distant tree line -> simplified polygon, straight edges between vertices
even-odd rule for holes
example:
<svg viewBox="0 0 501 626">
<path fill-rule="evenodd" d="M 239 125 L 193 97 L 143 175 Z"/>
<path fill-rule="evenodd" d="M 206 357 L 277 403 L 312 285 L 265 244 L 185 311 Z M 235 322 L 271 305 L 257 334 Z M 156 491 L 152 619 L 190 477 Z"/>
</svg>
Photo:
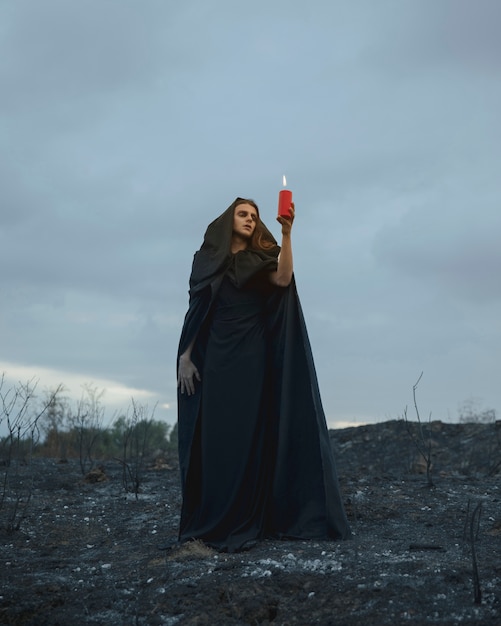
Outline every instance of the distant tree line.
<svg viewBox="0 0 501 626">
<path fill-rule="evenodd" d="M 496 413 L 495 409 L 489 408 L 487 409 L 482 407 L 482 401 L 478 398 L 467 398 L 458 408 L 459 423 L 473 423 L 490 424 L 496 422 Z"/>
<path fill-rule="evenodd" d="M 14 452 L 17 458 L 38 457 L 56 458 L 61 460 L 78 459 L 83 474 L 98 462 L 113 459 L 126 461 L 129 456 L 148 457 L 177 454 L 177 424 L 173 427 L 163 421 L 154 418 L 154 409 L 150 412 L 147 406 L 140 405 L 133 398 L 127 412 L 116 416 L 108 426 L 104 425 L 105 407 L 102 401 L 104 393 L 92 385 L 85 385 L 80 400 L 73 404 L 66 395 L 64 387 L 46 391 L 41 401 L 36 400 L 32 384 L 27 384 L 5 390 L 2 396 L 3 402 L 2 420 L 7 428 L 8 434 L 0 438 L 0 463 L 6 463 Z"/>
</svg>

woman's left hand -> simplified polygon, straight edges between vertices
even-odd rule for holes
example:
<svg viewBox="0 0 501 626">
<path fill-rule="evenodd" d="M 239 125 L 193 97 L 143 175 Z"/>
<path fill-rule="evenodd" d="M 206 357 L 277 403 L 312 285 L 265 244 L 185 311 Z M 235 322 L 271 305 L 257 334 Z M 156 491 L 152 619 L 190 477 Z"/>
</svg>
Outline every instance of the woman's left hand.
<svg viewBox="0 0 501 626">
<path fill-rule="evenodd" d="M 293 202 L 291 202 L 290 213 L 290 218 L 279 215 L 276 219 L 281 224 L 282 228 L 282 235 L 290 235 L 295 215 L 295 206 Z"/>
</svg>

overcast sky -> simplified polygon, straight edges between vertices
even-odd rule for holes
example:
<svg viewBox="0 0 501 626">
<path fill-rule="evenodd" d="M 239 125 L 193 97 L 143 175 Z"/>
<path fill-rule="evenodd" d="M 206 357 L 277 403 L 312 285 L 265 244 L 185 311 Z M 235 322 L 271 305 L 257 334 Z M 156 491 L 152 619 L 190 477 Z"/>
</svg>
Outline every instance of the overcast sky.
<svg viewBox="0 0 501 626">
<path fill-rule="evenodd" d="M 175 354 L 187 302 L 188 274 L 207 225 L 239 195 L 257 200 L 264 222 L 279 236 L 275 213 L 284 173 L 297 205 L 294 232 L 295 273 L 315 358 L 325 411 L 330 427 L 398 418 L 412 401 L 412 387 L 423 370 L 417 396 L 423 417 L 457 421 L 459 406 L 474 398 L 479 408 L 501 410 L 501 176 L 501 4 L 495 0 L 253 0 L 0 0 L 0 369 L 8 384 L 36 377 L 40 390 L 63 383 L 72 397 L 79 397 L 86 382 L 107 390 L 103 400 L 110 410 L 126 409 L 131 397 L 156 408 L 156 416 L 173 424 L 176 418 Z"/>
</svg>

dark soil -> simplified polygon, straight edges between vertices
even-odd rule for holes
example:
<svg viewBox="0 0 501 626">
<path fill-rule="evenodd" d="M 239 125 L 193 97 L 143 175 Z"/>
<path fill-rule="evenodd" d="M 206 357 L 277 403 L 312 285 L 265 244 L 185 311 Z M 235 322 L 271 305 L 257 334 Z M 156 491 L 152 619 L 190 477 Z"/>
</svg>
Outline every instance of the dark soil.
<svg viewBox="0 0 501 626">
<path fill-rule="evenodd" d="M 11 468 L 1 467 L 0 478 L 9 471 L 9 482 L 0 512 L 2 525 L 13 512 L 16 500 L 33 491 L 19 530 L 0 535 L 0 624 L 105 624 L 178 625 L 249 624 L 448 624 L 501 624 L 501 424 L 425 424 L 431 435 L 432 487 L 427 486 L 424 464 L 403 421 L 395 421 L 331 432 L 347 509 L 355 536 L 350 541 L 265 541 L 244 553 L 222 555 L 197 542 L 160 549 L 175 539 L 181 500 L 176 460 L 153 464 L 144 471 L 139 496 L 124 492 L 121 465 L 110 461 L 84 481 L 77 462 L 37 459 L 22 468 L 18 479 Z M 475 603 L 472 546 L 477 553 L 480 602 Z M 473 524 L 474 543 L 470 541 L 470 521 L 476 505 L 481 505 Z"/>
</svg>

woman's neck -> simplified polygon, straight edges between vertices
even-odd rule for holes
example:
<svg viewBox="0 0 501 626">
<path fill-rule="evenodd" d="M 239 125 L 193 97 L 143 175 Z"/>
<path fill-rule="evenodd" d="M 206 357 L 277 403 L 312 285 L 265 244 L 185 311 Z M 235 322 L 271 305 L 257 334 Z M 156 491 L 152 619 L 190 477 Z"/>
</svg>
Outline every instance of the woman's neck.
<svg viewBox="0 0 501 626">
<path fill-rule="evenodd" d="M 244 239 L 237 236 L 233 236 L 232 238 L 231 245 L 231 254 L 235 254 L 240 251 L 247 249 L 248 245 L 248 242 Z"/>
</svg>

